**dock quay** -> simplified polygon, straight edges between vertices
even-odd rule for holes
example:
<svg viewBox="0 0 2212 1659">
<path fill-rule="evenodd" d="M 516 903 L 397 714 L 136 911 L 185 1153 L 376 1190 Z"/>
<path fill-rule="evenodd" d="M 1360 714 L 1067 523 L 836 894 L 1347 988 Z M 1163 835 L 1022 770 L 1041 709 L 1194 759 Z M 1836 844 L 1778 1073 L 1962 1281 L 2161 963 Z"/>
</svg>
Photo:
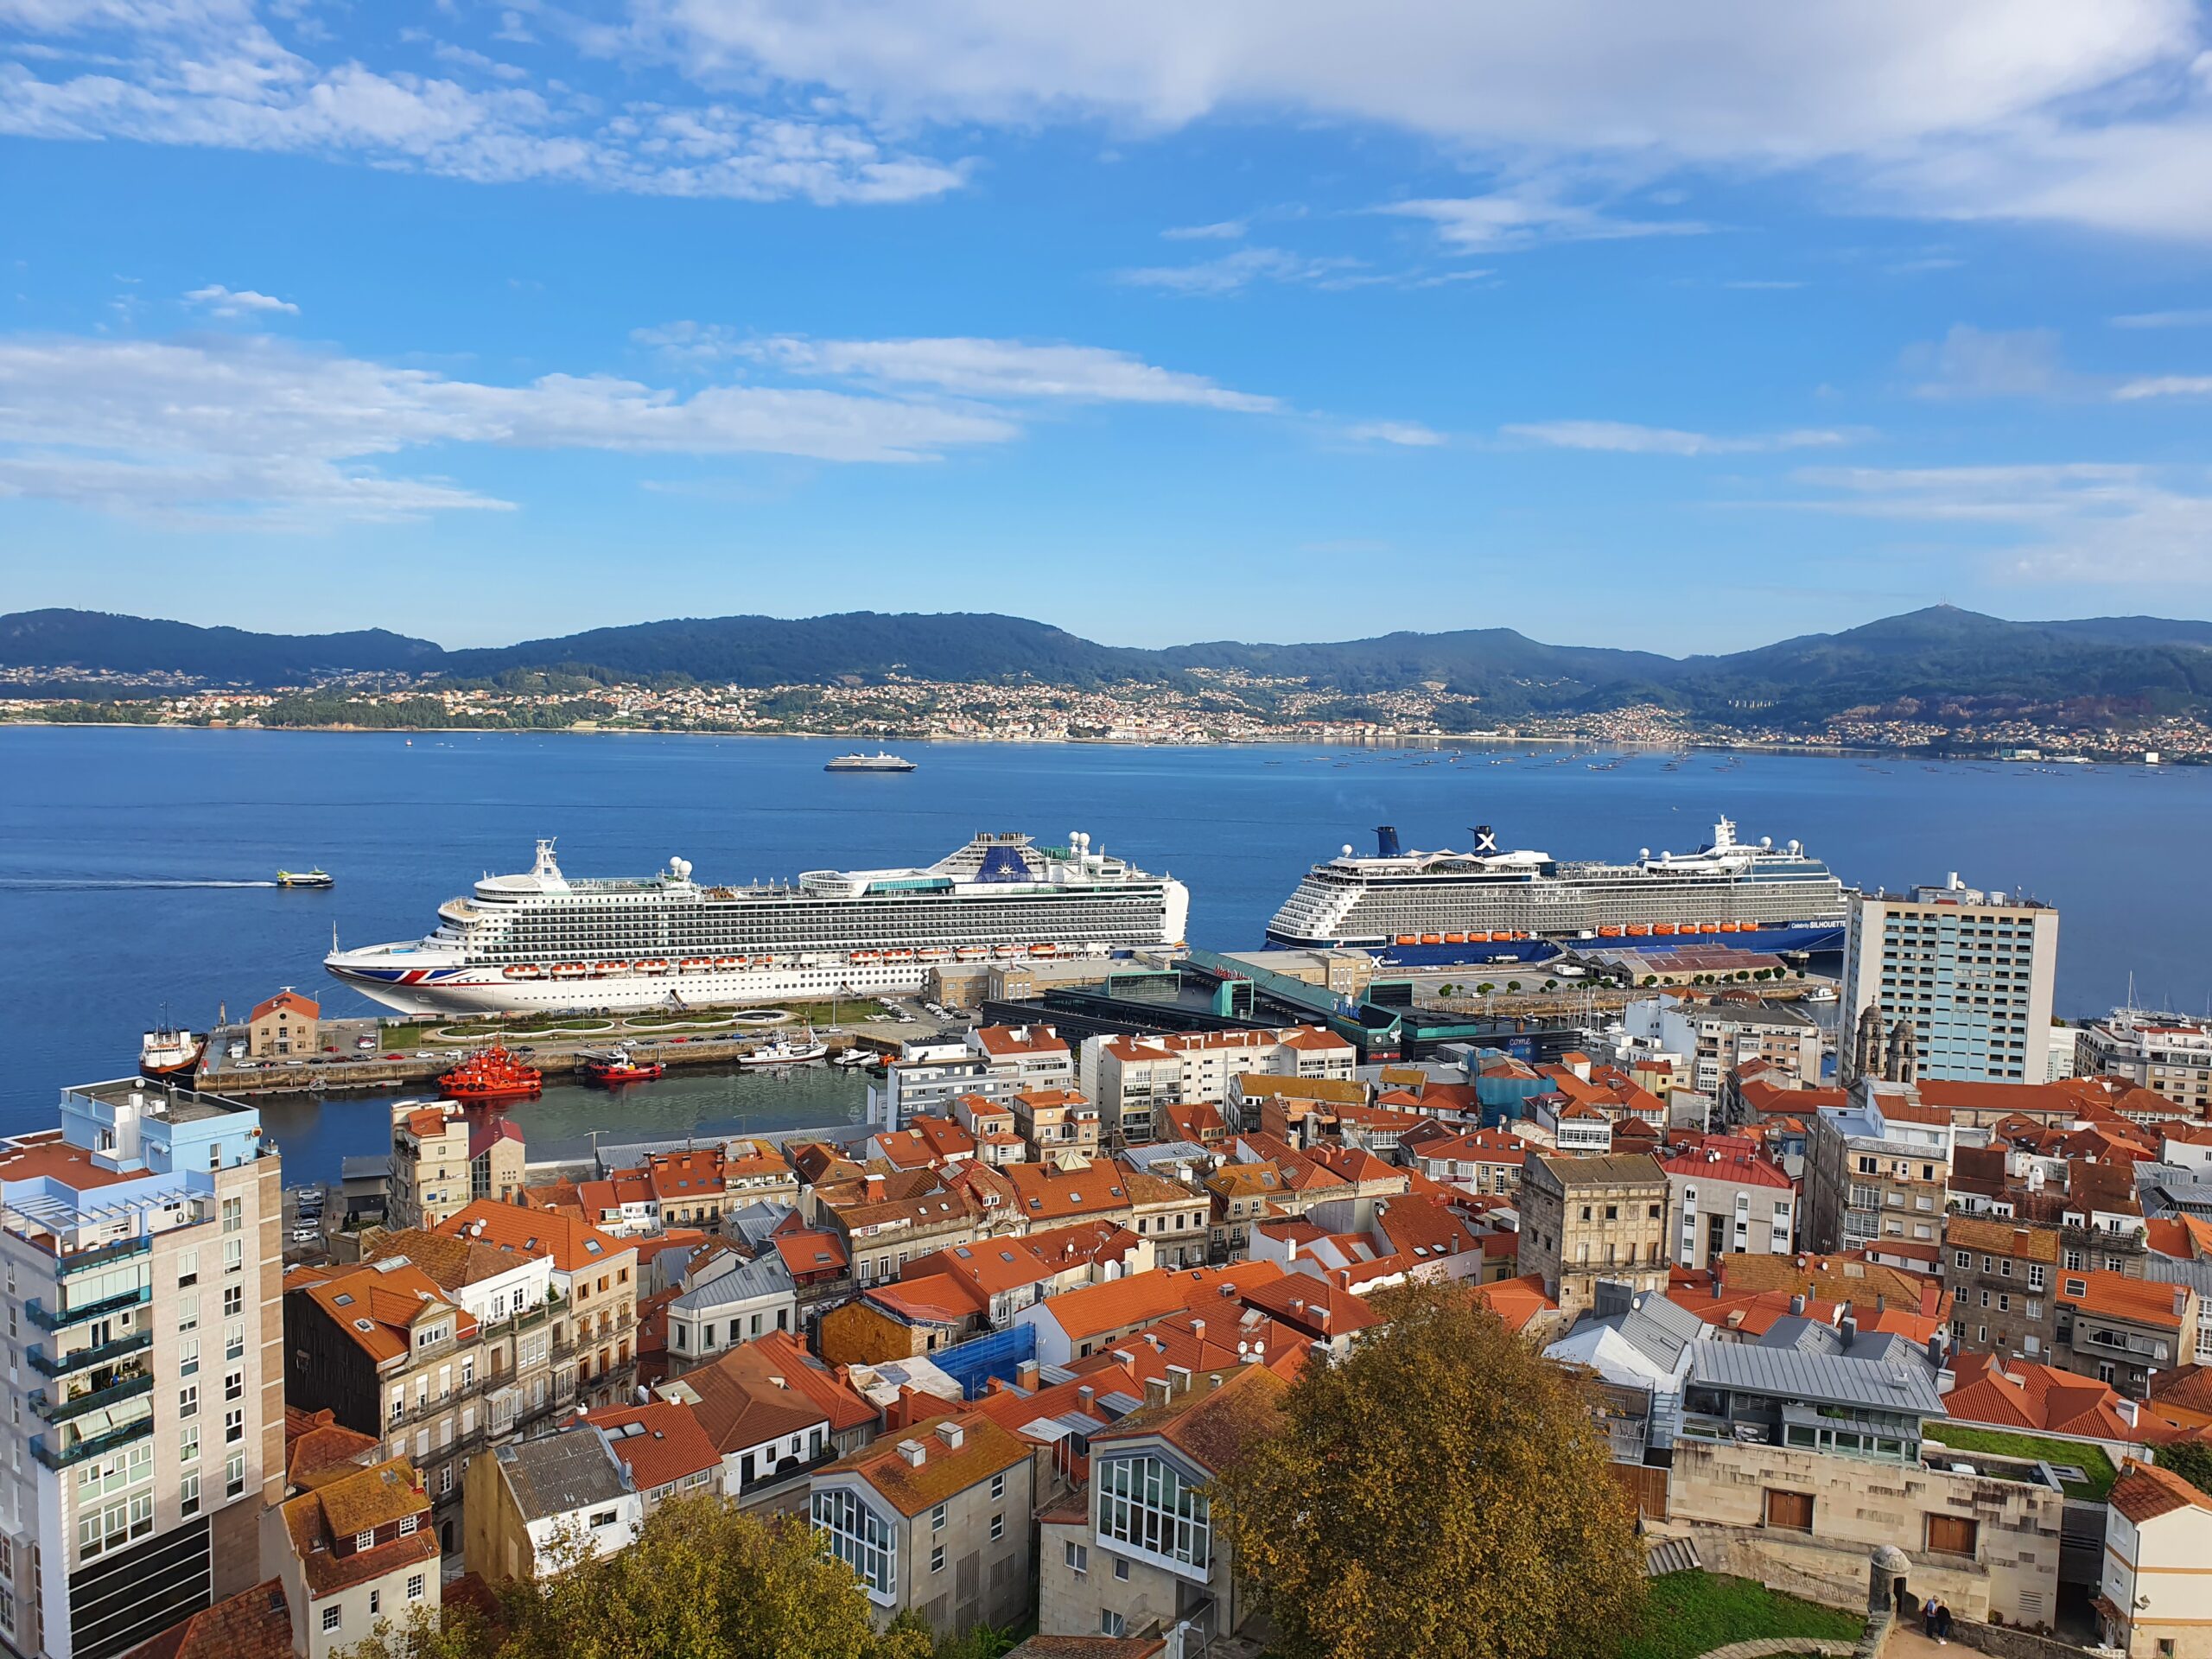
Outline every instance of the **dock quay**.
<svg viewBox="0 0 2212 1659">
<path fill-rule="evenodd" d="M 424 1090 L 471 1053 L 498 1042 L 555 1080 L 577 1074 L 585 1057 L 620 1045 L 639 1060 L 670 1066 L 731 1066 L 757 1047 L 809 1028 L 834 1057 L 858 1049 L 892 1058 L 900 1046 L 895 1022 L 878 1018 L 831 1027 L 828 1005 L 819 1009 L 701 1009 L 689 1014 L 614 1014 L 525 1020 L 490 1017 L 439 1021 L 404 1018 L 325 1019 L 317 1023 L 312 1050 L 294 1044 L 295 1052 L 253 1053 L 250 1027 L 238 1023 L 219 1025 L 211 1033 L 192 1084 L 196 1090 L 228 1096 L 398 1094 Z"/>
</svg>

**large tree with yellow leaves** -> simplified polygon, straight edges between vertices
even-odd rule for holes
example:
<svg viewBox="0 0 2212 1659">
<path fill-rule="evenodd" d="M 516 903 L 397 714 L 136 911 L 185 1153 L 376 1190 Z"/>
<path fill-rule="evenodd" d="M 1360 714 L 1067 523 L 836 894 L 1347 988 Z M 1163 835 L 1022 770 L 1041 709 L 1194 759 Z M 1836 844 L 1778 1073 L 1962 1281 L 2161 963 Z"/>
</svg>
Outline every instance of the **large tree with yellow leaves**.
<svg viewBox="0 0 2212 1659">
<path fill-rule="evenodd" d="M 1476 1653 L 1491 1659 L 1604 1659 L 1637 1628 L 1644 1589 L 1632 1506 L 1611 1474 L 1586 1387 L 1535 1352 L 1462 1289 L 1411 1286 L 1376 1299 L 1389 1321 L 1342 1362 L 1310 1367 L 1282 1401 L 1282 1427 L 1245 1456 L 1217 1485 L 1238 1571 L 1281 1632 L 1277 1649 L 1289 1659 L 1434 1659 Z"/>
</svg>

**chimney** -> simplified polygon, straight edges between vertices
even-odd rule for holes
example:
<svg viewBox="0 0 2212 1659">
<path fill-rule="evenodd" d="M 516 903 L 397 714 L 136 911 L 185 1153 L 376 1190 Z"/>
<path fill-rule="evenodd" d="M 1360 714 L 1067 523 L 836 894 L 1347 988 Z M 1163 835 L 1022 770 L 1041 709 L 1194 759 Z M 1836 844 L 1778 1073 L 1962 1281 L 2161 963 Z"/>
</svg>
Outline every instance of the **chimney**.
<svg viewBox="0 0 2212 1659">
<path fill-rule="evenodd" d="M 1940 1372 L 1945 1369 L 1947 1355 L 1947 1346 L 1944 1333 L 1939 1330 L 1931 1333 L 1927 1339 L 1926 1349 L 1927 1357 L 1930 1363 Z"/>
<path fill-rule="evenodd" d="M 1039 1385 L 1040 1369 L 1039 1363 L 1033 1359 L 1021 1361 L 1016 1367 L 1014 1380 L 1016 1385 L 1027 1391 L 1034 1393 Z"/>
<path fill-rule="evenodd" d="M 1848 1351 L 1854 1344 L 1858 1333 L 1858 1325 L 1854 1313 L 1847 1306 L 1839 1321 L 1838 1329 L 1845 1349 Z"/>
<path fill-rule="evenodd" d="M 912 1438 L 899 1441 L 897 1449 L 903 1460 L 911 1467 L 920 1467 L 925 1464 L 927 1453 L 925 1445 Z"/>
<path fill-rule="evenodd" d="M 1205 1332 L 1205 1321 L 1201 1318 L 1193 1318 L 1191 1322 L 1191 1327 L 1194 1338 L 1203 1342 Z"/>
<path fill-rule="evenodd" d="M 885 1198 L 886 1185 L 884 1178 L 879 1174 L 871 1173 L 866 1177 L 864 1191 L 866 1199 L 870 1202 L 880 1202 Z"/>
<path fill-rule="evenodd" d="M 1171 1394 L 1169 1380 L 1164 1376 L 1145 1379 L 1145 1403 L 1147 1407 L 1166 1404 L 1169 1400 Z"/>
<path fill-rule="evenodd" d="M 1095 1389 L 1090 1385 L 1086 1384 L 1079 1387 L 1077 1395 L 1080 1408 L 1087 1414 L 1092 1406 L 1095 1395 Z"/>
<path fill-rule="evenodd" d="M 1807 1299 L 1802 1294 L 1792 1295 L 1789 1301 L 1789 1309 L 1790 1315 L 1802 1317 L 1807 1312 Z"/>
<path fill-rule="evenodd" d="M 1168 1384 L 1171 1394 L 1187 1394 L 1190 1390 L 1193 1374 L 1189 1368 L 1173 1364 L 1167 1366 Z"/>
<path fill-rule="evenodd" d="M 950 1451 L 958 1451 L 964 1442 L 964 1428 L 957 1421 L 948 1421 L 938 1424 L 936 1433 Z"/>
</svg>

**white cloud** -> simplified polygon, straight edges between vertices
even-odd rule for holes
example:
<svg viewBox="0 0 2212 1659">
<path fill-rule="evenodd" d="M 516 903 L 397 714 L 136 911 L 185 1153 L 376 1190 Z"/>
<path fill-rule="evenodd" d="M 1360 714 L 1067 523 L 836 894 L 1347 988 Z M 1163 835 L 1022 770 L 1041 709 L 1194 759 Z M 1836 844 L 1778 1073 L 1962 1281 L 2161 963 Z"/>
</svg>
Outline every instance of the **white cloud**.
<svg viewBox="0 0 2212 1659">
<path fill-rule="evenodd" d="M 2063 365 L 2058 335 L 2052 330 L 1986 331 L 1965 324 L 1955 325 L 1939 343 L 1913 346 L 1905 355 L 1906 365 L 1929 377 L 1915 387 L 1916 396 L 1948 399 L 2003 397 L 2056 397 L 2081 390 L 2084 383 Z"/>
<path fill-rule="evenodd" d="M 1560 200 L 1549 186 L 1532 185 L 1464 198 L 1417 200 L 1386 205 L 1379 212 L 1432 221 L 1444 242 L 1457 249 L 1470 251 L 1510 251 L 1548 243 L 1704 234 L 1710 227 L 1689 219 L 1643 219 L 1616 216 L 1598 207 Z"/>
<path fill-rule="evenodd" d="M 1020 434 L 1018 423 L 996 411 L 923 399 L 799 387 L 716 385 L 688 395 L 608 376 L 547 375 L 524 385 L 496 385 L 302 349 L 264 336 L 178 343 L 19 337 L 0 339 L 0 489 L 127 512 L 261 518 L 291 523 L 391 518 L 452 508 L 499 509 L 510 504 L 439 479 L 391 477 L 375 466 L 377 459 L 446 445 L 712 456 L 767 454 L 843 462 L 912 462 L 957 448 L 1007 442 Z"/>
<path fill-rule="evenodd" d="M 1817 511 L 1955 525 L 1982 549 L 1999 537 L 1993 557 L 1999 575 L 2018 580 L 2079 582 L 2100 586 L 2138 582 L 2212 582 L 2212 474 L 2202 468 L 2163 468 L 2138 464 L 2094 462 L 1906 469 L 1807 469 L 1800 479 L 1833 494 L 1791 505 Z"/>
<path fill-rule="evenodd" d="M 2135 379 L 2122 384 L 2112 393 L 2115 399 L 2124 401 L 2166 397 L 2184 397 L 2212 395 L 2212 375 L 2165 375 Z"/>
<path fill-rule="evenodd" d="M 1239 240 L 1248 233 L 1249 223 L 1243 219 L 1230 219 L 1210 223 L 1169 228 L 1160 232 L 1164 238 L 1175 240 Z"/>
<path fill-rule="evenodd" d="M 1269 247 L 1249 247 L 1211 259 L 1185 265 L 1129 269 L 1116 272 L 1117 280 L 1132 285 L 1154 288 L 1181 294 L 1211 297 L 1230 295 L 1259 282 L 1310 284 L 1327 289 L 1364 285 L 1370 278 L 1358 275 L 1363 262 L 1347 257 L 1313 257 Z"/>
<path fill-rule="evenodd" d="M 1344 429 L 1344 436 L 1355 441 L 1379 442 L 1403 447 L 1427 448 L 1441 446 L 1449 442 L 1445 435 L 1419 423 L 1394 421 L 1376 421 L 1353 424 Z"/>
<path fill-rule="evenodd" d="M 2112 326 L 2131 329 L 2152 329 L 2212 326 L 2212 308 L 2202 309 L 2187 309 L 2116 315 L 2109 320 Z"/>
<path fill-rule="evenodd" d="M 204 308 L 219 317 L 235 317 L 252 314 L 274 314 L 299 315 L 298 305 L 250 289 L 235 291 L 217 283 L 188 292 L 183 297 L 186 302 Z"/>
<path fill-rule="evenodd" d="M 1829 429 L 1792 429 L 1767 435 L 1720 436 L 1694 431 L 1602 420 L 1567 420 L 1510 424 L 1501 429 L 1505 435 L 1551 447 L 1572 449 L 1684 456 L 1767 452 L 1841 445 L 1853 442 L 1856 434 Z"/>
<path fill-rule="evenodd" d="M 1058 400 L 1190 405 L 1244 413 L 1280 412 L 1278 398 L 1225 389 L 1205 377 L 1154 366 L 1126 353 L 1097 347 L 959 337 L 874 340 L 822 340 L 777 335 L 750 344 L 744 352 L 795 373 L 853 378 L 898 387 L 923 387 L 963 397 L 999 400 Z"/>
<path fill-rule="evenodd" d="M 115 139 L 206 148 L 316 153 L 484 182 L 550 181 L 650 194 L 766 200 L 795 198 L 826 205 L 910 201 L 940 195 L 962 185 L 967 167 L 886 148 L 867 128 L 849 121 L 731 104 L 626 103 L 607 114 L 595 100 L 563 90 L 563 83 L 481 88 L 355 61 L 324 68 L 284 47 L 256 22 L 244 0 L 132 3 L 132 0 L 0 0 L 0 18 L 14 10 L 29 27 L 68 41 L 86 31 L 118 34 L 124 50 L 112 67 L 44 75 L 0 51 L 0 136 L 81 141 Z M 499 77 L 506 67 L 470 52 L 460 60 Z"/>
</svg>

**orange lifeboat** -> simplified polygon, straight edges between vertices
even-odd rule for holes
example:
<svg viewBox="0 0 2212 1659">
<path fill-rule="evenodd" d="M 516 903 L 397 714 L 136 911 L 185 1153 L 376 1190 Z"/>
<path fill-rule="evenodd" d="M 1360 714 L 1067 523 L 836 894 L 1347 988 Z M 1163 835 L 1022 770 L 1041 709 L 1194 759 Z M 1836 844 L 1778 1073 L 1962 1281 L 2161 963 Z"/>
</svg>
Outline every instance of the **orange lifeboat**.
<svg viewBox="0 0 2212 1659">
<path fill-rule="evenodd" d="M 710 958 L 683 958 L 678 964 L 680 973 L 694 973 L 709 970 L 713 965 Z"/>
<path fill-rule="evenodd" d="M 1039 943 L 1030 946 L 1030 955 L 1038 957 L 1049 957 L 1056 955 L 1058 948 L 1055 943 Z"/>
<path fill-rule="evenodd" d="M 1604 925 L 1598 929 L 1599 937 L 1609 938 L 1622 937 L 1624 930 L 1620 925 Z"/>
<path fill-rule="evenodd" d="M 571 962 L 555 964 L 551 970 L 551 976 L 556 979 L 571 980 L 585 976 L 588 970 L 584 963 Z"/>
<path fill-rule="evenodd" d="M 633 964 L 637 973 L 656 975 L 666 974 L 671 964 L 664 958 L 640 959 Z"/>
<path fill-rule="evenodd" d="M 849 953 L 849 960 L 855 963 L 872 963 L 880 959 L 881 953 L 873 950 L 859 950 Z"/>
<path fill-rule="evenodd" d="M 1628 937 L 1641 938 L 1649 936 L 1651 931 L 1649 925 L 1643 924 L 1632 924 L 1626 926 L 1625 932 Z"/>
<path fill-rule="evenodd" d="M 1725 921 L 1718 924 L 1718 931 L 1721 933 L 1733 933 L 1740 931 L 1738 923 L 1732 921 Z"/>
<path fill-rule="evenodd" d="M 746 959 L 732 956 L 724 956 L 713 958 L 712 966 L 715 971 L 728 971 L 746 966 Z"/>
<path fill-rule="evenodd" d="M 593 977 L 626 976 L 631 972 L 631 964 L 622 961 L 602 961 L 593 965 L 590 971 Z"/>
<path fill-rule="evenodd" d="M 1416 944 L 1420 942 L 1418 935 L 1409 935 L 1395 936 L 1395 944 L 1401 945 L 1410 945 Z"/>
<path fill-rule="evenodd" d="M 882 951 L 882 959 L 886 962 L 902 962 L 912 960 L 914 953 L 911 949 L 892 949 Z"/>
<path fill-rule="evenodd" d="M 1444 936 L 1444 942 L 1448 944 L 1462 944 L 1468 942 L 1468 936 L 1463 933 L 1449 933 Z"/>
<path fill-rule="evenodd" d="M 1440 944 L 1444 942 L 1442 934 L 1426 933 L 1420 936 L 1420 943 L 1425 945 Z"/>
<path fill-rule="evenodd" d="M 517 963 L 507 966 L 504 970 L 504 976 L 511 980 L 527 980 L 537 979 L 542 976 L 542 970 L 538 965 L 532 963 Z"/>
<path fill-rule="evenodd" d="M 1714 934 L 1720 931 L 1719 925 L 1712 922 L 1705 922 L 1698 925 L 1698 931 L 1701 934 Z"/>
<path fill-rule="evenodd" d="M 1672 923 L 1659 923 L 1652 925 L 1651 931 L 1655 937 L 1673 937 L 1676 931 L 1676 925 Z"/>
</svg>

